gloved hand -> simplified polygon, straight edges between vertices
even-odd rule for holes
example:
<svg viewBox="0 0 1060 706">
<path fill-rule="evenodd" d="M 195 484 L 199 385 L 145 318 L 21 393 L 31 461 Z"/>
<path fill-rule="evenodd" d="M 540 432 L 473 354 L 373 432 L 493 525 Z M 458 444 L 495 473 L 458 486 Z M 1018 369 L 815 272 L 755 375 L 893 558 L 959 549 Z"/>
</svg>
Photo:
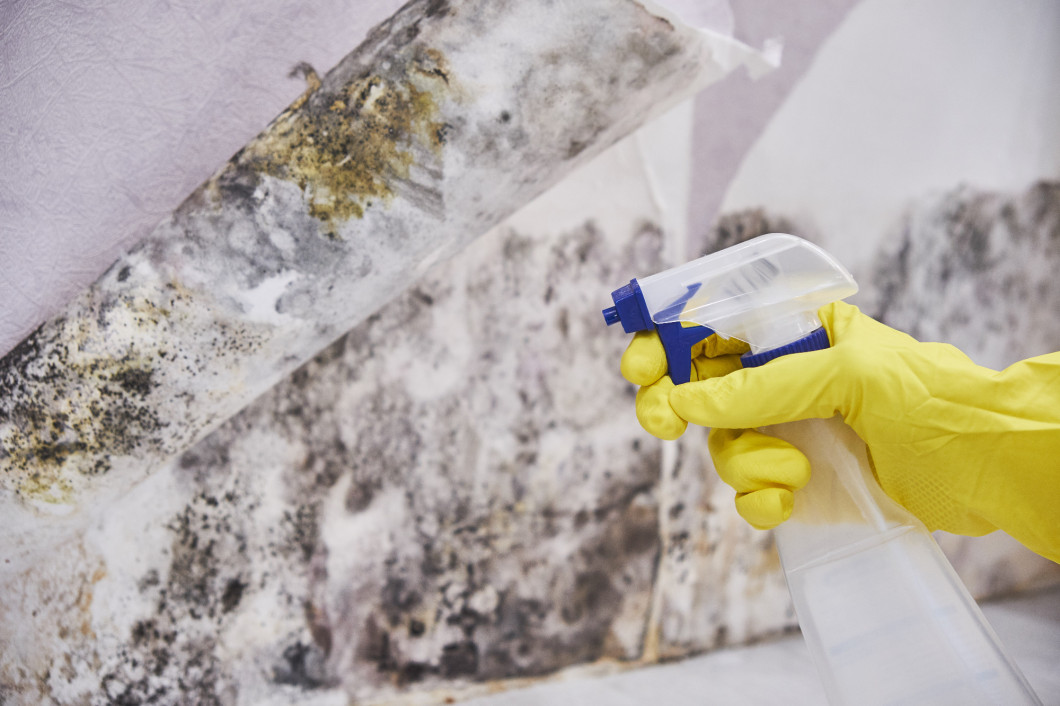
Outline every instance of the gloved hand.
<svg viewBox="0 0 1060 706">
<path fill-rule="evenodd" d="M 867 444 L 873 469 L 884 491 L 933 529 L 975 536 L 1002 529 L 1034 551 L 1060 563 L 1060 352 L 1029 359 L 998 372 L 976 365 L 952 345 L 921 343 L 860 313 L 857 308 L 839 301 L 818 311 L 832 344 L 830 349 L 782 357 L 759 368 L 740 370 L 735 345 L 712 337 L 695 353 L 694 381 L 676 388 L 665 376 L 665 358 L 660 344 L 645 335 L 634 340 L 623 357 L 622 372 L 631 382 L 646 386 L 638 393 L 637 414 L 646 430 L 662 438 L 677 438 L 688 422 L 713 427 L 708 445 L 720 476 L 738 491 L 737 509 L 753 526 L 776 526 L 790 515 L 793 494 L 810 478 L 807 459 L 791 445 L 752 430 L 756 427 L 840 414 Z"/>
<path fill-rule="evenodd" d="M 802 453 L 786 442 L 753 430 L 712 429 L 709 438 L 709 449 L 720 477 L 737 491 L 736 506 L 738 513 L 756 529 L 771 529 L 790 516 L 793 506 L 793 491 L 802 487 L 809 481 L 810 463 Z M 622 358 L 621 371 L 626 379 L 641 386 L 636 399 L 636 413 L 642 426 L 659 439 L 672 440 L 682 436 L 688 422 L 676 414 L 670 404 L 670 394 L 676 387 L 668 376 L 664 348 L 655 332 L 637 332 Z M 749 349 L 746 343 L 713 335 L 692 348 L 691 381 L 700 381 L 722 376 L 741 369 L 740 355 Z"/>
</svg>

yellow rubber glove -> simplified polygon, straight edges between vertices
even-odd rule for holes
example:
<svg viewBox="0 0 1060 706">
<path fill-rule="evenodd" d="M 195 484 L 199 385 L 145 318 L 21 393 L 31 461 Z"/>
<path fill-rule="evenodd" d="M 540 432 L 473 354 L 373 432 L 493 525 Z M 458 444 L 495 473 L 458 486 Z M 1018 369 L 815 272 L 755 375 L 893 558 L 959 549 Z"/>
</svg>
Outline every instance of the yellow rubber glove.
<svg viewBox="0 0 1060 706">
<path fill-rule="evenodd" d="M 636 407 L 637 418 L 645 429 L 660 439 L 671 440 L 680 437 L 687 427 L 687 422 L 675 414 L 669 405 L 669 394 L 675 387 L 667 374 L 667 366 L 664 349 L 656 332 L 639 331 L 635 334 L 621 360 L 621 372 L 628 381 L 641 387 L 637 394 Z M 692 347 L 691 380 L 696 381 L 721 376 L 741 368 L 740 355 L 748 350 L 748 346 L 743 342 L 712 337 Z"/>
<path fill-rule="evenodd" d="M 876 475 L 883 489 L 931 528 L 975 537 L 1001 528 L 1033 551 L 1060 563 L 1060 352 L 1019 362 L 999 372 L 978 366 L 952 345 L 921 343 L 860 313 L 857 308 L 841 302 L 822 307 L 819 314 L 833 344 L 830 349 L 783 357 L 758 368 L 707 378 L 671 389 L 668 399 L 673 415 L 688 422 L 723 429 L 744 429 L 809 418 L 827 418 L 839 413 L 867 444 Z M 750 453 L 740 453 L 740 442 L 749 432 L 713 432 L 711 452 L 722 476 L 737 474 L 744 483 L 754 469 L 764 489 L 797 489 L 800 478 L 791 475 L 796 452 L 781 443 L 771 450 L 783 472 L 771 476 L 767 462 L 733 461 L 738 457 L 760 454 L 762 442 L 751 443 Z"/>
<path fill-rule="evenodd" d="M 721 479 L 737 491 L 735 502 L 738 513 L 756 529 L 770 529 L 790 517 L 794 501 L 793 492 L 806 484 L 810 476 L 810 463 L 803 454 L 788 443 L 753 430 L 712 429 L 709 438 L 709 449 Z M 641 425 L 654 436 L 666 440 L 680 438 L 687 426 L 687 421 L 676 414 L 670 404 L 670 393 L 676 387 L 667 375 L 665 352 L 660 340 L 654 332 L 637 332 L 622 357 L 621 372 L 628 381 L 641 386 L 636 399 L 636 412 Z M 748 350 L 747 344 L 714 335 L 692 348 L 691 381 L 697 381 L 722 376 L 742 368 L 739 356 Z"/>
</svg>

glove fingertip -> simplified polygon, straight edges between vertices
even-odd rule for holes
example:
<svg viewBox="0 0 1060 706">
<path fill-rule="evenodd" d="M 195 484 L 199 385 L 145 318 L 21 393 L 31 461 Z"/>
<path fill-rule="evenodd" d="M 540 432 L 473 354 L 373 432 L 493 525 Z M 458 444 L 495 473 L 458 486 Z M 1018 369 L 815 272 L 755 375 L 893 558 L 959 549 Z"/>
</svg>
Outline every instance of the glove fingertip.
<svg viewBox="0 0 1060 706">
<path fill-rule="evenodd" d="M 665 362 L 660 362 L 652 359 L 635 356 L 623 356 L 620 363 L 620 372 L 627 381 L 635 385 L 642 386 L 650 385 L 661 379 L 667 373 Z"/>
<path fill-rule="evenodd" d="M 767 488 L 753 492 L 737 494 L 735 502 L 738 514 L 746 521 L 757 529 L 771 529 L 786 521 L 791 515 L 794 503 L 794 495 L 791 491 L 781 488 Z"/>
<path fill-rule="evenodd" d="M 678 439 L 683 434 L 687 427 L 687 423 L 674 415 L 668 417 L 664 414 L 650 412 L 646 413 L 639 410 L 637 416 L 641 426 L 653 436 L 662 440 L 670 441 Z"/>
<path fill-rule="evenodd" d="M 651 385 L 666 375 L 667 369 L 665 352 L 657 335 L 642 331 L 637 333 L 622 356 L 620 363 L 620 371 L 624 378 L 633 384 L 641 386 Z"/>
<path fill-rule="evenodd" d="M 676 414 L 670 406 L 667 387 L 673 387 L 667 378 L 652 386 L 644 387 L 638 392 L 635 406 L 637 418 L 643 428 L 657 438 L 664 440 L 673 440 L 679 438 L 684 432 L 687 427 L 687 422 Z"/>
</svg>

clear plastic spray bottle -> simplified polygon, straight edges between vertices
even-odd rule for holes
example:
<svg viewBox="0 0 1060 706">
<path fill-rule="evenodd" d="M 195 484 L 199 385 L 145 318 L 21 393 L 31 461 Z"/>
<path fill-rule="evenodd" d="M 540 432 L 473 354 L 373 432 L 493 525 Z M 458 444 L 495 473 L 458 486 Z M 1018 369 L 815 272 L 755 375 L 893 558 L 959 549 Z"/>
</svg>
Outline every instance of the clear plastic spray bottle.
<svg viewBox="0 0 1060 706">
<path fill-rule="evenodd" d="M 912 706 L 916 705 L 1041 704 L 923 523 L 885 494 L 873 477 L 864 442 L 838 417 L 778 424 L 761 430 L 792 443 L 809 457 L 812 471 L 808 486 L 796 492 L 792 516 L 775 530 L 780 557 L 803 635 L 831 704 Z M 656 328 L 665 347 L 671 377 L 676 385 L 689 381 L 691 346 L 713 333 L 747 342 L 752 350 L 743 359 L 744 368 L 761 365 L 776 357 L 829 347 L 828 337 L 815 313 L 823 305 L 853 295 L 858 289 L 850 274 L 825 251 L 795 236 L 771 233 L 629 284 L 612 293 L 615 305 L 603 311 L 607 324 L 621 323 L 627 333 Z"/>
</svg>

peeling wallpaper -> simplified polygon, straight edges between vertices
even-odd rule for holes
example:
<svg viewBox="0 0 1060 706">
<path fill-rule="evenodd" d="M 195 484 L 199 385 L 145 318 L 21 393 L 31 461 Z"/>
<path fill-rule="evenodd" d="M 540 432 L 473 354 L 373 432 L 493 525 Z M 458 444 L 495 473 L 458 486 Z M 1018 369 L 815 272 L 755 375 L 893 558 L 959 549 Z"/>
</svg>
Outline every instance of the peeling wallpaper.
<svg viewBox="0 0 1060 706">
<path fill-rule="evenodd" d="M 0 362 L 0 498 L 14 515 L 8 544 L 18 551 L 37 527 L 114 498 L 243 407 L 314 353 L 404 290 L 436 262 L 453 253 L 697 85 L 707 85 L 743 65 L 758 63 L 758 53 L 723 37 L 694 31 L 651 14 L 635 2 L 604 0 L 559 8 L 533 4 L 413 2 L 384 23 L 322 79 L 309 72 L 309 88 L 58 316 L 46 321 Z M 520 28 L 536 23 L 540 33 L 522 34 Z M 596 29 L 607 17 L 607 32 Z"/>
</svg>

